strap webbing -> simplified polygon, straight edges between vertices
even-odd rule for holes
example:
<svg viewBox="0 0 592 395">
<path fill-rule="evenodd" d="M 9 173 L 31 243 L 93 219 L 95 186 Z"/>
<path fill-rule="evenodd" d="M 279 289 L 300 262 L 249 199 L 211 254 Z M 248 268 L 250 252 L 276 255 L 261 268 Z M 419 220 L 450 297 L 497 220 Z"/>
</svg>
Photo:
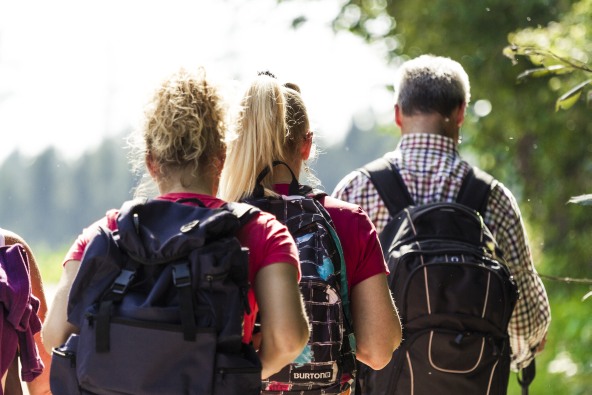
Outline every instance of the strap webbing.
<svg viewBox="0 0 592 395">
<path fill-rule="evenodd" d="M 368 176 L 374 185 L 379 195 L 384 202 L 391 216 L 394 217 L 407 206 L 414 205 L 414 202 L 407 189 L 396 167 L 391 164 L 386 158 L 382 157 L 375 160 L 364 166 L 361 171 Z"/>
<path fill-rule="evenodd" d="M 195 341 L 197 327 L 194 314 L 193 293 L 190 268 L 188 262 L 182 262 L 173 265 L 173 270 L 172 272 L 174 285 L 177 289 L 179 298 L 179 303 L 181 323 L 183 330 L 184 341 Z"/>
<path fill-rule="evenodd" d="M 486 211 L 489 195 L 494 180 L 492 176 L 481 170 L 473 166 L 465 177 L 462 184 L 457 197 L 457 202 L 467 206 L 479 212 L 483 217 Z"/>
<path fill-rule="evenodd" d="M 521 390 L 522 395 L 528 395 L 528 388 L 534 379 L 536 374 L 535 360 L 533 359 L 529 365 L 524 368 L 520 370 L 520 374 L 518 376 L 518 381 L 521 387 L 522 391 Z"/>
</svg>

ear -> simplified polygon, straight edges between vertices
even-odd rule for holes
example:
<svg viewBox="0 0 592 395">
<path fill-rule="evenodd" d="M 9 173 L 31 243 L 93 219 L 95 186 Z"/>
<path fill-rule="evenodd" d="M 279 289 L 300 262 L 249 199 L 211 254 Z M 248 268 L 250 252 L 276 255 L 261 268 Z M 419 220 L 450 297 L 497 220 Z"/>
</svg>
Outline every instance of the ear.
<svg viewBox="0 0 592 395">
<path fill-rule="evenodd" d="M 398 104 L 396 104 L 394 108 L 395 110 L 395 122 L 397 126 L 401 127 L 402 125 L 402 115 L 401 110 Z"/>
<path fill-rule="evenodd" d="M 457 126 L 460 127 L 463 123 L 465 118 L 466 106 L 466 102 L 463 102 L 458 108 L 456 120 Z"/>
<path fill-rule="evenodd" d="M 222 150 L 219 155 L 217 155 L 214 159 L 214 166 L 216 170 L 216 177 L 220 176 L 222 172 L 226 157 L 226 150 Z"/>
<path fill-rule="evenodd" d="M 306 137 L 301 145 L 300 150 L 301 158 L 304 162 L 305 161 L 309 159 L 311 151 L 313 142 L 313 136 L 312 132 L 308 132 Z"/>
<path fill-rule="evenodd" d="M 148 152 L 145 157 L 145 161 L 146 167 L 151 177 L 156 180 L 159 172 L 158 171 L 158 166 L 155 162 L 150 152 Z"/>
</svg>

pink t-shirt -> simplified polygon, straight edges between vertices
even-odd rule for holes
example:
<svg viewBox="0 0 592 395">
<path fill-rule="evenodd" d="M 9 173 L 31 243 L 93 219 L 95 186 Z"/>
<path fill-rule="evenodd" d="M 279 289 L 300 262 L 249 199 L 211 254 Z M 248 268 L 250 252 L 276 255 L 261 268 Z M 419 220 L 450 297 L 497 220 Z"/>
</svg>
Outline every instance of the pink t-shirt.
<svg viewBox="0 0 592 395">
<path fill-rule="evenodd" d="M 258 309 L 253 290 L 257 274 L 260 269 L 273 263 L 289 263 L 298 269 L 298 280 L 300 276 L 300 270 L 298 256 L 298 251 L 292 237 L 286 227 L 279 222 L 270 214 L 261 212 L 240 229 L 237 236 L 243 247 L 249 248 L 249 281 L 251 285 L 248 296 L 252 314 L 245 315 L 245 332 L 242 340 L 248 344 L 251 339 L 255 319 Z M 110 210 L 107 215 L 84 230 L 78 237 L 67 253 L 64 262 L 71 260 L 81 260 L 87 245 L 96 232 L 98 226 L 106 226 L 113 231 L 117 228 L 116 219 L 118 210 Z M 157 197 L 160 199 L 174 201 L 181 199 L 199 199 L 207 208 L 218 208 L 224 205 L 224 201 L 211 196 L 191 193 L 171 193 Z"/>
<path fill-rule="evenodd" d="M 388 274 L 388 268 L 385 262 L 376 230 L 365 211 L 359 206 L 333 198 L 329 196 L 320 197 L 320 201 L 331 217 L 335 226 L 336 232 L 341 242 L 345 260 L 348 285 L 350 290 L 361 282 L 377 274 Z M 277 184 L 273 187 L 277 193 L 287 195 L 289 190 L 289 184 Z"/>
</svg>

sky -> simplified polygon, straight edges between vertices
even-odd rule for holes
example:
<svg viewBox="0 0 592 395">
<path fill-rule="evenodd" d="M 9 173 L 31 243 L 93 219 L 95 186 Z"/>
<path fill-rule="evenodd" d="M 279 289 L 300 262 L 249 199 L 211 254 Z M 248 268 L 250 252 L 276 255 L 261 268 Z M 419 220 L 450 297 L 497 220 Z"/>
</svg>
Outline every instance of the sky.
<svg viewBox="0 0 592 395">
<path fill-rule="evenodd" d="M 384 86 L 392 83 L 393 69 L 389 68 L 378 50 L 365 44 L 361 39 L 347 32 L 334 33 L 329 25 L 341 7 L 341 0 L 294 0 L 279 2 L 275 0 L 108 0 L 100 1 L 58 0 L 0 0 L 0 134 L 2 141 L 1 162 L 15 149 L 26 155 L 35 155 L 52 145 L 66 158 L 75 158 L 96 146 L 107 136 L 115 136 L 138 126 L 148 97 L 160 81 L 181 67 L 189 69 L 202 65 L 206 68 L 209 77 L 222 85 L 230 100 L 244 92 L 244 84 L 260 70 L 270 70 L 282 81 L 295 82 L 300 86 L 316 136 L 320 136 L 319 144 L 327 146 L 342 141 L 353 120 L 362 128 L 372 127 L 373 115 L 383 120 L 392 119 L 392 98 Z M 291 27 L 292 20 L 302 14 L 307 20 L 297 30 Z"/>
</svg>

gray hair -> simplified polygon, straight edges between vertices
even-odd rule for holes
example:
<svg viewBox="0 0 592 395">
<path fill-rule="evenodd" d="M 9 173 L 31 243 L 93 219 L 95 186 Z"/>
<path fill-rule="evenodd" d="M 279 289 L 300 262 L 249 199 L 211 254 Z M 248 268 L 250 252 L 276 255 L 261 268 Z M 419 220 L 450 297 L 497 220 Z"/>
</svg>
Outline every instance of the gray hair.
<svg viewBox="0 0 592 395">
<path fill-rule="evenodd" d="M 450 115 L 452 111 L 464 102 L 468 104 L 470 100 L 470 85 L 468 76 L 462 66 L 457 62 L 449 58 L 430 55 L 422 55 L 402 64 L 397 71 L 394 84 L 395 102 L 406 116 L 418 113 L 430 113 L 437 112 L 444 116 Z"/>
</svg>

